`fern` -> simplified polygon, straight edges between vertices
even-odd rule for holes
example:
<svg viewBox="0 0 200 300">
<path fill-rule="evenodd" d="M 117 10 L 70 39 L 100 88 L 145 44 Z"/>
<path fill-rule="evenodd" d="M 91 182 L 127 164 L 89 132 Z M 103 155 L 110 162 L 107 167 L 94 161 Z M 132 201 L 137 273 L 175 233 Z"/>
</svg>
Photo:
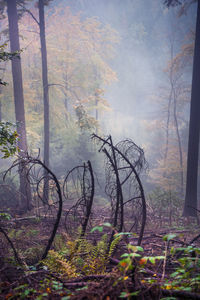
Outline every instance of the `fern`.
<svg viewBox="0 0 200 300">
<path fill-rule="evenodd" d="M 117 236 L 119 237 L 114 238 L 112 242 L 111 243 L 109 250 L 108 257 L 112 256 L 113 252 L 115 251 L 116 247 L 119 243 L 121 238 L 121 236 Z"/>
<path fill-rule="evenodd" d="M 63 277 L 71 278 L 79 276 L 80 274 L 84 275 L 97 274 L 105 274 L 107 265 L 108 265 L 109 258 L 113 253 L 116 247 L 120 240 L 120 236 L 114 239 L 111 244 L 108 253 L 108 248 L 109 246 L 107 234 L 104 234 L 101 239 L 96 245 L 94 245 L 84 237 L 78 239 L 73 241 L 67 241 L 66 245 L 66 249 L 62 248 L 60 252 L 55 251 L 53 250 L 49 251 L 48 256 L 43 262 L 48 268 L 51 272 L 55 272 L 59 273 Z M 66 257 L 67 254 L 68 260 Z"/>
<path fill-rule="evenodd" d="M 64 257 L 59 253 L 53 250 L 50 250 L 47 257 L 43 262 L 44 265 L 47 266 L 50 272 L 54 272 L 58 273 L 63 277 L 71 278 L 76 277 L 79 275 L 76 271 L 76 267 L 69 261 L 67 261 L 65 257 Z"/>
</svg>

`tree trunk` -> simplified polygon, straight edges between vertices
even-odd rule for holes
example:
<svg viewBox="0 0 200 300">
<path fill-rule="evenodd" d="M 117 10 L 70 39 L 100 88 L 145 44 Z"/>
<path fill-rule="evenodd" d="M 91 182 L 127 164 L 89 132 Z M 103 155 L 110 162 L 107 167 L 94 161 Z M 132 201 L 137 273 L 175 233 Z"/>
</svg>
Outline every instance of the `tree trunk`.
<svg viewBox="0 0 200 300">
<path fill-rule="evenodd" d="M 18 131 L 20 139 L 19 140 L 18 145 L 21 150 L 19 154 L 23 157 L 27 149 L 27 148 L 25 117 L 24 102 L 23 89 L 22 72 L 21 67 L 21 63 L 20 59 L 16 57 L 12 59 L 12 73 L 14 93 L 15 111 L 16 121 L 18 124 Z M 19 51 L 20 49 L 19 41 L 18 20 L 16 2 L 16 0 L 7 0 L 7 12 L 8 16 L 9 28 L 10 48 L 11 52 Z M 21 204 L 23 210 L 27 210 L 31 209 L 31 192 L 30 185 L 26 177 L 26 171 L 21 164 L 19 170 L 20 182 Z"/>
<path fill-rule="evenodd" d="M 176 132 L 178 142 L 179 154 L 180 173 L 180 194 L 181 198 L 183 198 L 184 192 L 184 182 L 183 165 L 183 159 L 182 146 L 180 134 L 179 130 L 177 114 L 177 97 L 174 90 L 174 120 Z"/>
<path fill-rule="evenodd" d="M 48 78 L 47 57 L 46 42 L 45 33 L 45 29 L 44 8 L 44 2 L 43 0 L 39 0 L 39 16 L 40 38 L 41 46 L 42 68 L 42 72 L 43 90 L 44 112 L 44 161 L 45 165 L 49 168 L 49 97 L 48 88 L 49 90 L 48 82 Z M 44 177 L 45 175 L 44 185 L 43 200 L 48 203 L 49 187 L 48 179 L 47 177 L 48 175 L 45 170 Z"/>
<path fill-rule="evenodd" d="M 199 140 L 200 128 L 200 88 L 199 84 L 200 74 L 200 53 L 199 55 L 200 47 L 200 1 L 198 1 L 197 15 L 195 44 L 193 66 L 192 90 L 191 97 L 190 117 L 189 130 L 188 152 L 187 165 L 187 169 L 186 190 L 185 203 L 184 207 L 183 216 L 192 216 L 197 217 L 197 188 L 198 166 Z"/>
<path fill-rule="evenodd" d="M 0 100 L 0 123 L 2 120 L 2 106 L 1 97 Z M 0 97 L 2 93 L 2 88 L 0 85 Z"/>
<path fill-rule="evenodd" d="M 0 99 L 0 123 L 2 120 L 2 105 L 1 96 Z M 6 67 L 4 66 L 5 67 L 1 69 L 3 69 L 3 73 L 1 77 L 2 77 L 1 80 L 3 81 L 5 71 Z M 2 86 L 0 83 L 0 97 L 2 93 Z"/>
</svg>

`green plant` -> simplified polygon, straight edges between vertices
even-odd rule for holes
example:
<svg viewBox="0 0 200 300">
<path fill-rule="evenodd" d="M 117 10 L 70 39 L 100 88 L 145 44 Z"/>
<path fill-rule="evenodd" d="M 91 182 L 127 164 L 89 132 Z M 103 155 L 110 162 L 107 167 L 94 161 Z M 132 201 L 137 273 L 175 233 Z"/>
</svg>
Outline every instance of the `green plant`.
<svg viewBox="0 0 200 300">
<path fill-rule="evenodd" d="M 154 285 L 166 290 L 174 290 L 199 293 L 200 289 L 200 248 L 192 246 L 178 248 L 170 247 L 170 242 L 178 235 L 171 233 L 164 236 L 163 239 L 165 246 L 164 255 L 156 256 L 142 256 L 143 248 L 141 247 L 135 246 L 128 244 L 127 246 L 128 252 L 121 255 L 121 259 L 119 265 L 119 269 L 122 275 L 117 281 L 125 281 L 129 278 L 133 279 L 137 273 L 137 278 L 141 284 L 145 284 L 150 287 Z M 171 274 L 166 275 L 166 268 L 169 261 L 173 267 Z M 125 297 L 131 300 L 131 295 L 128 290 L 120 294 L 121 298 Z M 158 267 L 162 269 L 162 273 L 158 280 L 157 273 Z M 151 277 L 147 271 L 150 266 L 150 263 L 152 266 L 152 274 Z M 176 299 L 172 293 L 171 297 L 162 298 L 163 300 Z M 158 264 L 159 260 L 164 262 L 162 264 Z"/>
<path fill-rule="evenodd" d="M 14 128 L 16 127 L 16 125 L 10 122 L 2 122 L 1 120 L 0 125 L 0 151 L 3 155 L 3 157 L 4 159 L 14 155 L 19 149 L 17 146 L 18 136 L 17 132 Z"/>
<path fill-rule="evenodd" d="M 71 291 L 63 287 L 63 283 L 58 281 L 47 278 L 44 278 L 46 279 L 40 281 L 39 287 L 39 291 L 37 292 L 41 293 L 36 297 L 36 300 L 42 300 L 44 299 L 56 297 L 56 300 L 58 296 L 60 298 L 58 299 L 63 299 L 65 300 L 70 299 L 73 294 Z"/>
<path fill-rule="evenodd" d="M 10 229 L 9 234 L 8 234 L 11 239 L 14 239 L 19 240 L 23 237 L 24 233 L 24 230 L 22 229 Z"/>
<path fill-rule="evenodd" d="M 29 238 L 31 238 L 37 236 L 39 232 L 39 230 L 34 229 L 30 229 L 24 234 Z"/>
<path fill-rule="evenodd" d="M 89 275 L 90 274 L 103 274 L 106 270 L 107 265 L 109 260 L 109 256 L 111 256 L 121 238 L 122 237 L 118 237 L 114 238 L 110 246 L 109 253 L 108 250 L 108 246 L 109 246 L 107 234 L 104 234 L 95 246 L 84 237 L 77 240 L 73 242 L 69 241 L 67 244 L 69 248 L 71 258 L 74 264 L 81 274 Z"/>
<path fill-rule="evenodd" d="M 68 240 L 64 248 L 63 245 L 63 238 L 62 241 L 60 250 L 55 251 L 53 250 L 49 251 L 48 257 L 42 263 L 52 272 L 58 272 L 62 276 L 70 278 L 72 277 L 76 277 L 80 275 L 100 274 L 104 274 L 109 261 L 109 257 L 111 256 L 120 240 L 122 236 L 115 236 L 109 247 L 108 237 L 107 234 L 104 234 L 95 246 L 85 237 L 81 237 L 75 240 Z M 60 243 L 60 236 L 58 236 L 58 240 Z M 56 243 L 54 246 L 59 244 Z"/>
<path fill-rule="evenodd" d="M 10 220 L 11 219 L 11 215 L 7 213 L 0 213 L 0 220 Z"/>
<path fill-rule="evenodd" d="M 31 299 L 33 295 L 37 293 L 38 292 L 34 289 L 29 287 L 28 284 L 22 284 L 24 285 L 19 285 L 19 286 L 13 289 L 13 292 L 7 295 L 6 294 L 6 299 L 10 300 L 15 299 Z"/>
<path fill-rule="evenodd" d="M 176 265 L 175 270 L 170 275 L 170 279 L 166 280 L 164 287 L 170 289 L 182 290 L 187 291 L 192 291 L 196 292 L 200 291 L 200 248 L 189 246 L 187 247 L 175 248 L 172 247 L 170 252 L 172 256 L 173 258 L 174 256 L 174 265 Z M 180 255 L 181 253 L 181 257 L 177 258 L 176 257 Z"/>
<path fill-rule="evenodd" d="M 75 266 L 69 261 L 67 261 L 65 257 L 61 254 L 53 250 L 50 250 L 46 259 L 44 261 L 43 259 L 43 264 L 50 270 L 48 271 L 59 273 L 62 277 L 73 278 L 71 277 L 76 277 L 78 276 Z"/>
</svg>

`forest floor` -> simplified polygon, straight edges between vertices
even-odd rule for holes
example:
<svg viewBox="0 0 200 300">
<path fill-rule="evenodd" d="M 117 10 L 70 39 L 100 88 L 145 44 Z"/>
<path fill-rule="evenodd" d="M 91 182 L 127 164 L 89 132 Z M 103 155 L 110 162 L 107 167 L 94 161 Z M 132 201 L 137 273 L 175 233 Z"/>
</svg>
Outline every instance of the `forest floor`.
<svg viewBox="0 0 200 300">
<path fill-rule="evenodd" d="M 124 235 L 115 247 L 112 257 L 106 257 L 106 253 L 102 253 L 106 243 L 104 239 L 99 238 L 100 234 L 98 230 L 86 238 L 80 252 L 76 248 L 76 242 L 65 233 L 64 228 L 60 227 L 53 244 L 51 255 L 42 264 L 41 254 L 48 240 L 53 224 L 52 220 L 40 220 L 29 217 L 8 221 L 6 231 L 20 258 L 22 265 L 15 262 L 12 250 L 4 236 L 0 234 L 0 299 L 60 299 L 64 300 L 71 299 L 100 299 L 104 300 L 125 299 L 164 299 L 168 300 L 179 299 L 200 299 L 200 241 L 198 237 L 193 243 L 192 240 L 199 235 L 199 226 L 193 224 L 171 227 L 167 224 L 147 224 L 140 247 L 137 247 L 137 237 L 133 235 L 129 239 Z M 71 253 L 67 252 L 71 246 Z"/>
</svg>

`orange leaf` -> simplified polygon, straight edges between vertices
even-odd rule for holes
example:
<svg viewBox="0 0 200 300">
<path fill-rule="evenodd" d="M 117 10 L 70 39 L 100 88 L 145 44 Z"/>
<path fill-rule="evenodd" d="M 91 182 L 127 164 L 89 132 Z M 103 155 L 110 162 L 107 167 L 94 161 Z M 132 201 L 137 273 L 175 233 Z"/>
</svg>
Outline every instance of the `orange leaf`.
<svg viewBox="0 0 200 300">
<path fill-rule="evenodd" d="M 126 267 L 127 265 L 127 263 L 123 261 L 121 263 L 120 261 L 120 265 L 123 267 Z"/>
<path fill-rule="evenodd" d="M 147 263 L 147 259 L 146 258 L 142 258 L 139 260 L 139 264 L 142 265 L 146 264 Z"/>
</svg>

